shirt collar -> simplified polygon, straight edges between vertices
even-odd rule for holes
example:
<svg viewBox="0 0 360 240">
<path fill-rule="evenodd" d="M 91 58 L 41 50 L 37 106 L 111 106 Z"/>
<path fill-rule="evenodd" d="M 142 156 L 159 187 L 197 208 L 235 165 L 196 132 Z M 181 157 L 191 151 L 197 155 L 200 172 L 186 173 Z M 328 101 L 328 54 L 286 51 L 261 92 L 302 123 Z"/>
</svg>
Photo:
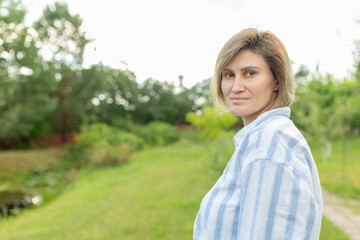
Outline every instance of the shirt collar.
<svg viewBox="0 0 360 240">
<path fill-rule="evenodd" d="M 238 146 L 242 138 L 248 134 L 251 130 L 255 128 L 260 124 L 273 117 L 276 116 L 282 115 L 288 118 L 290 117 L 290 115 L 291 111 L 289 107 L 280 107 L 282 108 L 278 108 L 270 110 L 269 110 L 261 114 L 253 121 L 249 124 L 238 131 L 233 138 L 233 141 L 236 147 Z"/>
</svg>

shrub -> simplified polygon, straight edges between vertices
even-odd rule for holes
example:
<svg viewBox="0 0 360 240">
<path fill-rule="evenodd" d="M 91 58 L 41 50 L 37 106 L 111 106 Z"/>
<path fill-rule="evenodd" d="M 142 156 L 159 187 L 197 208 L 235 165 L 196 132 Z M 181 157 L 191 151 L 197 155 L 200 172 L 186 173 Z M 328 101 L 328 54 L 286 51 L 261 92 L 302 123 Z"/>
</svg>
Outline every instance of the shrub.
<svg viewBox="0 0 360 240">
<path fill-rule="evenodd" d="M 84 148 L 90 148 L 96 146 L 100 147 L 101 146 L 107 146 L 108 144 L 107 138 L 110 133 L 111 135 L 111 128 L 107 125 L 103 123 L 97 123 L 95 124 L 89 125 L 85 125 L 81 127 L 81 133 L 76 137 L 76 141 L 78 145 Z"/>
<path fill-rule="evenodd" d="M 125 143 L 118 146 L 110 146 L 103 148 L 99 148 L 91 150 L 90 164 L 91 166 L 102 167 L 107 166 L 122 165 L 128 163 L 130 160 L 130 145 L 126 143 Z"/>
<path fill-rule="evenodd" d="M 159 121 L 154 121 L 137 130 L 139 135 L 145 140 L 146 144 L 150 145 L 151 146 L 162 146 L 176 141 L 180 138 L 180 134 L 178 130 L 173 126 L 168 123 Z"/>
<path fill-rule="evenodd" d="M 234 144 L 232 140 L 235 133 L 231 131 L 222 131 L 214 140 L 212 143 L 213 144 L 212 148 L 213 154 L 213 164 L 212 169 L 217 176 L 220 176 L 231 157 L 233 153 L 235 148 Z"/>
<path fill-rule="evenodd" d="M 144 145 L 144 140 L 132 133 L 121 130 L 114 127 L 109 126 L 103 123 L 95 123 L 97 124 L 88 125 L 81 127 L 81 134 L 77 138 L 78 145 L 84 148 L 95 148 L 112 146 L 116 146 L 125 143 L 129 144 L 131 151 L 142 149 Z"/>
<path fill-rule="evenodd" d="M 112 135 L 111 133 L 108 137 L 108 144 L 112 146 L 115 146 L 121 144 L 128 144 L 131 152 L 132 151 L 139 150 L 143 148 L 145 143 L 144 144 L 144 140 L 140 137 L 133 133 L 128 132 L 116 129 L 117 130 L 113 129 L 114 131 Z"/>
<path fill-rule="evenodd" d="M 202 133 L 201 134 L 201 138 L 215 138 L 222 134 L 223 130 L 229 129 L 231 127 L 239 120 L 239 118 L 230 113 L 225 113 L 227 114 L 220 115 L 211 107 L 205 107 L 203 114 L 199 116 L 195 113 L 191 112 L 186 115 L 186 120 L 194 126 L 200 129 Z"/>
<path fill-rule="evenodd" d="M 62 166 L 64 169 L 70 169 L 72 168 L 79 169 L 87 165 L 89 161 L 88 157 L 86 153 L 86 148 L 79 145 L 68 145 L 67 147 L 66 145 L 66 150 L 63 155 L 63 161 L 64 159 Z"/>
<path fill-rule="evenodd" d="M 142 149 L 144 145 L 144 140 L 133 133 L 127 132 L 107 125 L 103 123 L 95 123 L 97 124 L 87 125 L 82 127 L 81 132 L 77 137 L 77 145 L 69 148 L 65 159 L 71 159 L 73 168 L 74 167 L 80 168 L 87 165 L 96 166 L 100 166 L 121 165 L 130 161 L 130 152 L 137 150 Z"/>
</svg>

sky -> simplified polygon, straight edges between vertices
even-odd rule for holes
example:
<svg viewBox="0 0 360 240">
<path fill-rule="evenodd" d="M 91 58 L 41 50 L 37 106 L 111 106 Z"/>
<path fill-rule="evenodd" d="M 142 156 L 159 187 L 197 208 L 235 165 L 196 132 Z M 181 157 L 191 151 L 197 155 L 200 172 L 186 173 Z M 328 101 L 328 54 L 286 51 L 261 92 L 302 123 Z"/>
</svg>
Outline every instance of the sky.
<svg viewBox="0 0 360 240">
<path fill-rule="evenodd" d="M 354 61 L 353 52 L 355 48 L 355 40 L 360 40 L 360 0 L 199 0 L 106 0 L 96 1 L 74 0 L 66 0 L 71 14 L 79 14 L 83 21 L 83 28 L 88 38 L 95 39 L 86 49 L 84 60 L 84 67 L 101 62 L 106 65 L 120 69 L 128 69 L 134 72 L 139 83 L 148 78 L 177 83 L 179 75 L 184 76 L 184 86 L 191 87 L 196 83 L 212 76 L 217 56 L 222 47 L 229 38 L 245 28 L 255 27 L 261 30 L 270 30 L 283 42 L 293 63 L 294 72 L 303 64 L 313 71 L 318 67 L 321 73 L 329 73 L 340 79 L 348 77 L 353 70 Z M 46 5 L 52 4 L 55 0 L 22 0 L 28 10 L 27 20 L 28 24 L 41 16 L 42 11 Z"/>
</svg>

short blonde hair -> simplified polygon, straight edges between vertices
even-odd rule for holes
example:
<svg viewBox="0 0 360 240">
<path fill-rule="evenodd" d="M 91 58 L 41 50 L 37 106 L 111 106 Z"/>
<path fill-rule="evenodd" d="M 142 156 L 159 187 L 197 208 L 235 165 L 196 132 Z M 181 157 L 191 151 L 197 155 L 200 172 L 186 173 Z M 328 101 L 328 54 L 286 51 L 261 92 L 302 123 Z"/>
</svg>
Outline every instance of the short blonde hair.
<svg viewBox="0 0 360 240">
<path fill-rule="evenodd" d="M 295 93 L 294 84 L 294 78 L 289 57 L 285 48 L 281 41 L 272 33 L 269 31 L 260 31 L 254 28 L 248 28 L 241 31 L 228 40 L 220 52 L 217 59 L 214 74 L 211 81 L 211 90 L 213 99 L 215 104 L 219 104 L 222 108 L 226 106 L 221 86 L 222 76 L 221 72 L 228 63 L 242 50 L 250 50 L 258 54 L 262 55 L 270 68 L 274 78 L 278 81 L 279 87 L 279 93 L 271 109 L 288 106 L 290 106 L 293 102 Z"/>
</svg>

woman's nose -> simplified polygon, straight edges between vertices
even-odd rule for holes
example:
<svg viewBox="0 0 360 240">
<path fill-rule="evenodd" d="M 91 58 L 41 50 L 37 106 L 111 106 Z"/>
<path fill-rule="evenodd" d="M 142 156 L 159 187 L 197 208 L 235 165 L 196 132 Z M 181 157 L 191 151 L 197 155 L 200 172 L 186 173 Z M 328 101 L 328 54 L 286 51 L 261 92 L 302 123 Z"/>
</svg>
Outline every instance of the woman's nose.
<svg viewBox="0 0 360 240">
<path fill-rule="evenodd" d="M 235 79 L 233 83 L 232 90 L 232 92 L 241 92 L 245 91 L 246 87 L 245 89 L 243 78 L 242 80 L 241 77 L 235 77 Z"/>
</svg>

